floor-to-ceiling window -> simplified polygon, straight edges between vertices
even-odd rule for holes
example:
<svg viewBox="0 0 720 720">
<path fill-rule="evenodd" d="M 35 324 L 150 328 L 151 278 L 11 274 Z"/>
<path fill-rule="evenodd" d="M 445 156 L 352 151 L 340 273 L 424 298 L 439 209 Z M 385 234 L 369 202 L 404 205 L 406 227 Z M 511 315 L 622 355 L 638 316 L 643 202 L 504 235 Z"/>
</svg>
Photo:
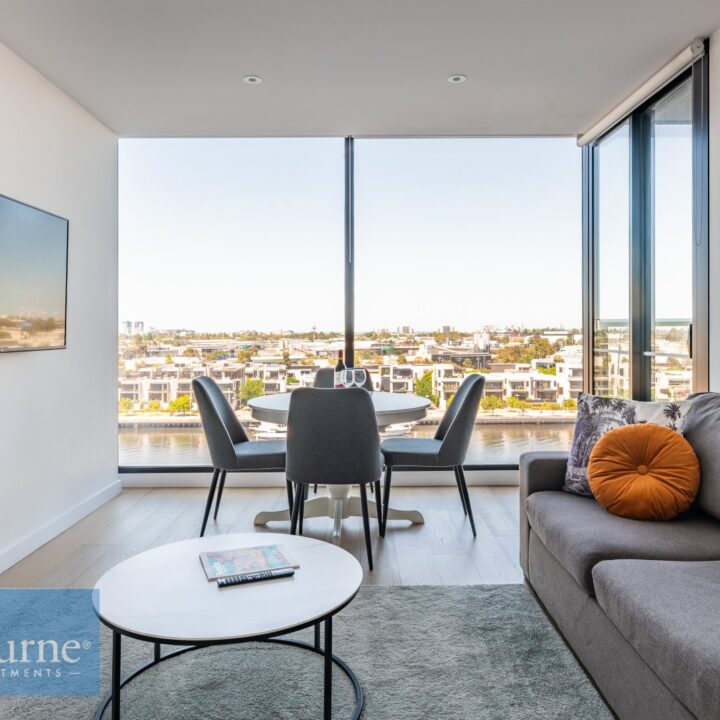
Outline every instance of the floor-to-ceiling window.
<svg viewBox="0 0 720 720">
<path fill-rule="evenodd" d="M 649 108 L 651 167 L 651 247 L 650 254 L 652 267 L 650 347 L 651 395 L 652 399 L 682 399 L 692 391 L 691 333 L 693 300 L 693 151 L 692 124 L 692 86 L 689 78 Z"/>
<path fill-rule="evenodd" d="M 282 392 L 312 382 L 316 369 L 328 363 L 343 344 L 343 201 L 344 151 L 342 139 L 258 139 L 144 140 L 120 140 L 119 156 L 120 334 L 119 378 L 120 464 L 129 466 L 196 465 L 210 462 L 193 399 L 191 379 L 204 373 L 216 379 L 244 423 L 252 420 L 246 403 L 254 396 Z M 254 424 L 251 431 L 258 437 L 277 435 L 277 428 Z"/>
<path fill-rule="evenodd" d="M 630 285 L 629 277 L 630 263 L 630 156 L 629 125 L 626 121 L 600 142 L 596 150 L 597 213 L 595 221 L 596 244 L 595 249 L 595 321 L 593 329 L 593 348 L 594 392 L 607 396 L 629 397 L 630 387 L 629 361 L 630 353 L 629 317 Z"/>
<path fill-rule="evenodd" d="M 592 287 L 587 288 L 592 318 L 592 331 L 587 338 L 592 351 L 592 387 L 597 394 L 649 400 L 682 400 L 694 391 L 707 390 L 708 314 L 707 281 L 707 60 L 702 59 L 585 150 L 585 176 L 590 222 L 586 224 L 586 252 L 591 264 Z"/>
<path fill-rule="evenodd" d="M 343 344 L 354 352 L 355 365 L 366 367 L 378 391 L 426 394 L 433 404 L 421 423 L 383 428 L 384 436 L 431 436 L 464 376 L 475 371 L 486 374 L 486 390 L 468 458 L 468 465 L 513 465 L 525 450 L 566 448 L 571 440 L 577 396 L 583 387 L 581 315 L 581 153 L 573 138 L 462 139 L 330 139 L 289 139 L 121 140 L 120 145 L 120 346 L 119 368 L 120 464 L 124 467 L 183 467 L 207 464 L 208 457 L 192 393 L 191 378 L 205 373 L 215 379 L 254 438 L 283 437 L 284 428 L 256 422 L 247 404 L 254 397 L 311 385 L 317 369 L 333 364 Z"/>
<path fill-rule="evenodd" d="M 582 387 L 581 304 L 581 154 L 573 138 L 476 139 L 357 139 L 354 143 L 355 189 L 355 360 L 368 368 L 379 390 L 425 394 L 433 401 L 427 418 L 407 431 L 415 436 L 431 436 L 464 377 L 473 371 L 486 374 L 485 394 L 467 459 L 468 465 L 514 463 L 524 450 L 566 448 L 572 437 L 576 398 Z"/>
</svg>

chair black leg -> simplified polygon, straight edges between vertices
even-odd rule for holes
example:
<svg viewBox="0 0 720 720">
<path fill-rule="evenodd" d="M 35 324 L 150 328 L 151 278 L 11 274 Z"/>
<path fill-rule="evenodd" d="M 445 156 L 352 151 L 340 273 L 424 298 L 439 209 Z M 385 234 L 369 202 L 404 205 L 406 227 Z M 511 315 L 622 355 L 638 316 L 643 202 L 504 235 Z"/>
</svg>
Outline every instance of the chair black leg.
<svg viewBox="0 0 720 720">
<path fill-rule="evenodd" d="M 216 488 L 220 471 L 219 469 L 214 469 L 207 500 L 200 535 L 203 538 L 210 512 L 214 495 Z"/>
<path fill-rule="evenodd" d="M 382 526 L 382 505 L 381 498 L 380 481 L 378 480 L 372 485 L 375 498 L 377 519 L 379 528 Z"/>
<path fill-rule="evenodd" d="M 390 488 L 391 484 L 392 468 L 386 465 L 384 490 L 382 502 L 382 517 L 383 517 L 380 528 L 380 536 L 384 537 L 385 535 L 387 520 L 389 506 Z"/>
<path fill-rule="evenodd" d="M 467 510 L 464 493 L 462 487 L 461 481 L 456 466 L 454 466 L 453 470 L 455 477 L 464 513 L 467 517 Z"/>
<path fill-rule="evenodd" d="M 317 494 L 318 489 L 318 485 L 316 482 L 314 485 L 314 494 Z"/>
<path fill-rule="evenodd" d="M 289 515 L 292 516 L 294 499 L 293 498 L 293 490 L 292 485 L 286 477 L 286 487 L 287 491 L 288 503 Z"/>
<path fill-rule="evenodd" d="M 219 480 L 218 492 L 215 506 L 214 517 L 215 521 L 217 518 L 220 504 L 224 488 L 227 471 L 223 469 L 221 472 Z"/>
<path fill-rule="evenodd" d="M 369 570 L 373 571 L 373 566 L 369 520 L 367 493 L 366 485 L 362 482 L 360 485 L 360 491 L 364 529 Z"/>
<path fill-rule="evenodd" d="M 464 473 L 462 466 L 457 466 L 456 470 L 461 483 L 464 495 L 466 508 L 472 531 L 474 537 L 476 537 L 476 530 L 471 505 L 470 498 Z"/>
<path fill-rule="evenodd" d="M 298 529 L 299 535 L 303 535 L 303 528 L 304 512 L 305 502 L 307 498 L 309 487 L 309 485 L 303 485 L 299 490 L 299 495 L 301 502 L 299 512 L 299 522 Z"/>
<path fill-rule="evenodd" d="M 294 500 L 292 511 L 290 532 L 293 536 L 296 534 L 301 504 L 303 503 L 303 497 L 302 488 L 297 484 L 295 485 Z"/>
</svg>

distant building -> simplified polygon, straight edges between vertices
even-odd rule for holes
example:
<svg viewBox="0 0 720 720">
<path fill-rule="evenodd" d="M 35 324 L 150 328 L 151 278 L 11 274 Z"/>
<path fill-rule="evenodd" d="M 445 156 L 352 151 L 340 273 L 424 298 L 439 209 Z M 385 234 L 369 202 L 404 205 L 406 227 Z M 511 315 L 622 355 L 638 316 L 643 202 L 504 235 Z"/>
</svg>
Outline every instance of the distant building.
<svg viewBox="0 0 720 720">
<path fill-rule="evenodd" d="M 433 363 L 452 363 L 462 366 L 470 366 L 475 369 L 487 368 L 490 363 L 491 355 L 489 351 L 481 350 L 476 351 L 466 350 L 458 347 L 448 348 L 436 347 L 432 349 L 430 357 Z"/>
<path fill-rule="evenodd" d="M 490 347 L 490 336 L 489 332 L 485 332 L 473 333 L 473 347 L 479 350 L 489 351 Z"/>
<path fill-rule="evenodd" d="M 129 335 L 140 335 L 144 334 L 144 321 L 133 321 L 127 320 L 120 323 L 120 334 Z"/>
<path fill-rule="evenodd" d="M 197 410 L 192 387 L 192 378 L 206 374 L 212 376 L 232 406 L 237 408 L 237 391 L 245 380 L 245 368 L 224 368 L 221 363 L 212 366 L 196 363 L 180 370 L 176 367 L 158 364 L 154 367 L 146 367 L 139 371 L 126 368 L 125 377 L 119 378 L 118 391 L 118 398 L 130 400 L 136 410 L 152 402 L 158 402 L 161 409 L 167 409 L 170 403 L 182 396 L 189 396 L 193 401 L 193 410 Z"/>
</svg>

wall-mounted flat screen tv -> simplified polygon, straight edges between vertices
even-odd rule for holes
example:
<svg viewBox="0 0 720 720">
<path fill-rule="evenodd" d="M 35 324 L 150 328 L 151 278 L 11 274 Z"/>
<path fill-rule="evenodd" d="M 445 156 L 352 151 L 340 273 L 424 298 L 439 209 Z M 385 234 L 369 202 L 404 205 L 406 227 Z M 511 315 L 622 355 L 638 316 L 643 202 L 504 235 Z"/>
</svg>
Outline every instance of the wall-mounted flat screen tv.
<svg viewBox="0 0 720 720">
<path fill-rule="evenodd" d="M 58 349 L 66 347 L 67 264 L 68 252 L 68 220 L 0 195 L 0 352 Z"/>
</svg>

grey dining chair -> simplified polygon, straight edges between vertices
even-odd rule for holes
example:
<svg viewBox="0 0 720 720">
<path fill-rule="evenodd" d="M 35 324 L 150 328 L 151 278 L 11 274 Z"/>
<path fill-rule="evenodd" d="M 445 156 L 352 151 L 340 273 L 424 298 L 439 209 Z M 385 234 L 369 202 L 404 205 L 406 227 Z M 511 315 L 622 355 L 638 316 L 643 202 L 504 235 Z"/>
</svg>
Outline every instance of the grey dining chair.
<svg viewBox="0 0 720 720">
<path fill-rule="evenodd" d="M 483 392 L 485 380 L 482 374 L 472 374 L 467 376 L 456 393 L 450 406 L 446 411 L 433 438 L 393 438 L 385 440 L 381 447 L 385 463 L 385 474 L 383 502 L 383 518 L 380 528 L 380 534 L 384 537 L 385 533 L 393 468 L 402 467 L 410 469 L 431 467 L 453 469 L 464 512 L 469 518 L 473 536 L 477 535 L 468 491 L 463 469 L 463 465 L 471 438 L 478 409 Z"/>
<path fill-rule="evenodd" d="M 334 368 L 320 368 L 317 372 L 314 379 L 313 386 L 315 388 L 334 388 Z M 366 371 L 366 379 L 362 387 L 369 392 L 373 392 L 374 390 L 370 373 Z"/>
<path fill-rule="evenodd" d="M 330 389 L 334 388 L 334 368 L 320 368 L 317 372 L 312 387 L 317 388 Z M 373 392 L 374 390 L 369 372 L 366 372 L 366 380 L 362 387 L 364 387 L 369 392 Z M 315 482 L 313 492 L 317 493 L 318 487 L 318 483 Z M 372 485 L 373 493 L 375 485 Z"/>
<path fill-rule="evenodd" d="M 216 488 L 217 492 L 214 519 L 217 517 L 222 496 L 227 472 L 261 470 L 285 470 L 285 440 L 255 441 L 250 440 L 246 432 L 219 386 L 210 377 L 202 376 L 193 379 L 192 384 L 213 466 L 213 473 L 203 518 L 200 537 L 204 536 Z M 290 483 L 286 481 L 288 496 L 288 505 L 292 510 L 293 500 Z"/>
<path fill-rule="evenodd" d="M 327 368 L 320 368 L 317 372 L 314 379 L 313 386 L 315 388 L 326 388 L 324 389 L 334 388 L 334 368 L 331 367 Z"/>
<path fill-rule="evenodd" d="M 313 388 L 334 389 L 334 368 L 330 367 L 331 368 L 320 368 L 316 374 L 313 383 Z M 314 488 L 313 492 L 317 494 L 318 484 L 314 482 Z"/>
<path fill-rule="evenodd" d="M 314 388 L 301 388 L 292 392 L 288 416 L 286 477 L 295 487 L 290 533 L 302 532 L 305 490 L 310 484 L 343 485 L 359 485 L 369 570 L 373 569 L 366 484 L 374 485 L 377 499 L 379 498 L 383 461 L 375 412 L 369 393 L 361 387 L 336 390 Z M 381 510 L 378 502 L 378 524 L 381 517 Z"/>
</svg>

